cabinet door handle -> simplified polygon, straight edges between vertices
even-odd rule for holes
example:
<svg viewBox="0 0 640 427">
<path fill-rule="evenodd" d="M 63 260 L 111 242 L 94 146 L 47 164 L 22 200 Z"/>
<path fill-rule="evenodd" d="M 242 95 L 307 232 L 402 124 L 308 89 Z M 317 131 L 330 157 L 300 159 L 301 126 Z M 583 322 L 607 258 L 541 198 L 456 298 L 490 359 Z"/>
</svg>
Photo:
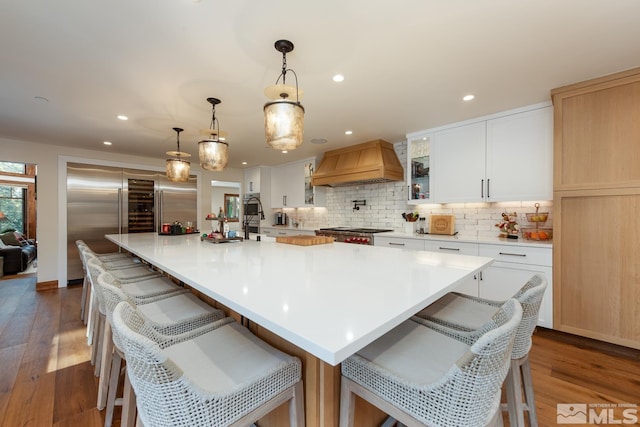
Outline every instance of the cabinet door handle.
<svg viewBox="0 0 640 427">
<path fill-rule="evenodd" d="M 490 198 L 490 179 L 487 179 L 487 198 Z"/>
<path fill-rule="evenodd" d="M 398 246 L 405 246 L 405 243 L 404 243 L 388 242 L 389 245 Z"/>
<path fill-rule="evenodd" d="M 443 247 L 439 247 L 439 250 L 457 251 L 460 251 L 460 248 L 455 248 Z"/>
<path fill-rule="evenodd" d="M 482 179 L 481 182 L 481 198 L 484 198 L 484 179 Z"/>
<path fill-rule="evenodd" d="M 526 257 L 526 254 L 510 253 L 503 252 L 499 252 L 499 255 L 512 256 L 522 257 Z"/>
</svg>

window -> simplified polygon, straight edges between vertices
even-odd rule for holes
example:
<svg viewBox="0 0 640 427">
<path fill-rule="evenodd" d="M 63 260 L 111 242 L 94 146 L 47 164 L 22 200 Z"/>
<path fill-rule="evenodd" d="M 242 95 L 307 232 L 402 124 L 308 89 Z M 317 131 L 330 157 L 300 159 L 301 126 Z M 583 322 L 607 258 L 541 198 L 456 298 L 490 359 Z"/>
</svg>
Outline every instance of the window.
<svg viewBox="0 0 640 427">
<path fill-rule="evenodd" d="M 4 162 L 0 162 L 0 172 L 18 174 L 26 174 L 26 166 L 24 163 Z"/>
<path fill-rule="evenodd" d="M 25 233 L 26 201 L 26 197 L 27 193 L 26 188 L 18 186 L 0 185 L 0 211 L 3 215 L 0 215 L 0 232 L 3 232 L 8 229 L 13 229 Z"/>
</svg>

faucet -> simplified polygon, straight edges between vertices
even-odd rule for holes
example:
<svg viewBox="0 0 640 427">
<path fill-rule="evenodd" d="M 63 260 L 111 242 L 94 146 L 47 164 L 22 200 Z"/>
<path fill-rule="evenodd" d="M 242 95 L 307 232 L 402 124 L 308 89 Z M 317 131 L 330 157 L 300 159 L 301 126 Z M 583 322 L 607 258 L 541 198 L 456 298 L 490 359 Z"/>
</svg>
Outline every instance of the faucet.
<svg viewBox="0 0 640 427">
<path fill-rule="evenodd" d="M 255 196 L 250 196 L 249 198 L 245 200 L 245 206 L 244 211 L 246 212 L 247 205 L 249 201 L 254 200 L 258 201 L 259 209 L 257 213 L 260 217 L 261 221 L 265 219 L 264 211 L 263 207 L 259 198 Z M 244 239 L 250 240 L 249 239 L 250 235 L 249 230 L 249 222 L 250 222 L 246 215 L 244 217 L 243 227 L 244 231 Z"/>
<path fill-rule="evenodd" d="M 366 206 L 366 200 L 353 200 L 352 202 L 354 203 L 353 210 L 354 211 L 356 211 L 360 209 L 360 206 Z"/>
</svg>

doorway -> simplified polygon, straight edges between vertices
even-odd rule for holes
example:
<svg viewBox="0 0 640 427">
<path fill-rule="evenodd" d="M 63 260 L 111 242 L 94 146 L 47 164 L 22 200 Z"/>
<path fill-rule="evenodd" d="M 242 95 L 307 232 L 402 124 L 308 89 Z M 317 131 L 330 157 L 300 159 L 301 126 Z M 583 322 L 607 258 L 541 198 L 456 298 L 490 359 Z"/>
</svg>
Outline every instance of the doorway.
<svg viewBox="0 0 640 427">
<path fill-rule="evenodd" d="M 24 274 L 37 273 L 37 219 L 36 212 L 37 190 L 37 165 L 33 164 L 5 161 L 0 161 L 0 239 L 1 243 L 0 254 L 2 258 L 2 275 Z M 20 247 L 19 251 L 16 247 Z"/>
</svg>

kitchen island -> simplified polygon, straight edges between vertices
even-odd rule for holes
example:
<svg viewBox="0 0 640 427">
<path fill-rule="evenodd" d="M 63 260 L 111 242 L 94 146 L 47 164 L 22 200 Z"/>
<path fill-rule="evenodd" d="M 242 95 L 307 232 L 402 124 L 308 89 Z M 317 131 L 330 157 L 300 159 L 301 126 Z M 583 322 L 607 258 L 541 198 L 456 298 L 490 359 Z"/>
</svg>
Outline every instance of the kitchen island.
<svg viewBox="0 0 640 427">
<path fill-rule="evenodd" d="M 299 246 L 273 242 L 249 240 L 230 243 L 213 243 L 201 240 L 199 235 L 163 236 L 152 233 L 106 235 L 108 239 L 260 327 L 258 335 L 276 345 L 281 341 L 284 350 L 301 357 L 304 367 L 307 426 L 337 426 L 339 387 L 339 363 L 492 263 L 493 258 L 447 254 L 423 251 L 398 251 L 391 248 L 335 243 L 312 246 Z"/>
</svg>

